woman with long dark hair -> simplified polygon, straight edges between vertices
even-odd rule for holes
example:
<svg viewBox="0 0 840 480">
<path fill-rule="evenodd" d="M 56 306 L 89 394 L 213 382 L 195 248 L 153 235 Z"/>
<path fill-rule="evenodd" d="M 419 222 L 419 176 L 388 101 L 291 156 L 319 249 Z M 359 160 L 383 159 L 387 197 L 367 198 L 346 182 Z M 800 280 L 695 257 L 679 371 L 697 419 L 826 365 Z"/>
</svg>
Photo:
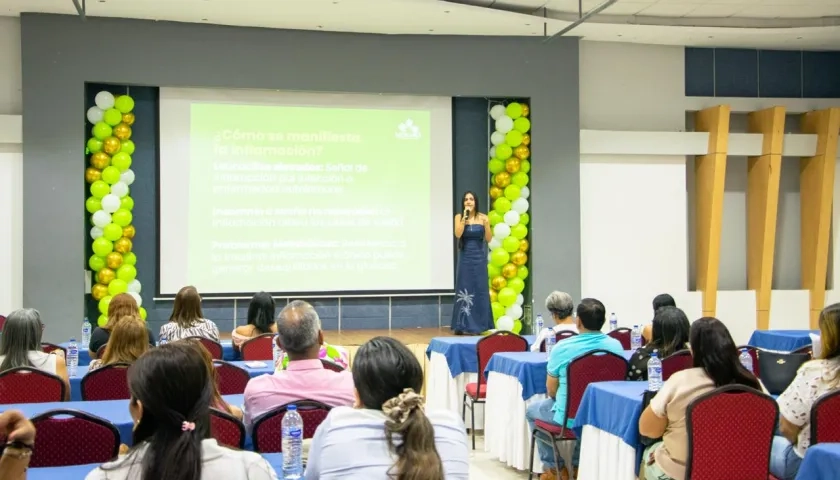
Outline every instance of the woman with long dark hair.
<svg viewBox="0 0 840 480">
<path fill-rule="evenodd" d="M 649 447 L 643 455 L 643 474 L 639 477 L 651 480 L 684 480 L 688 454 L 688 441 L 686 421 L 686 410 L 692 400 L 718 387 L 735 384 L 743 385 L 758 390 L 762 389 L 759 380 L 739 363 L 739 352 L 727 328 L 720 320 L 710 317 L 704 317 L 695 321 L 690 328 L 689 341 L 693 359 L 693 368 L 674 373 L 665 383 L 642 414 L 639 423 L 639 433 L 650 438 L 663 438 L 663 442 L 658 442 Z"/>
<path fill-rule="evenodd" d="M 54 353 L 44 353 L 41 348 L 42 331 L 44 327 L 39 312 L 34 309 L 18 309 L 9 314 L 4 325 L 0 339 L 0 373 L 14 368 L 27 367 L 43 371 L 58 376 L 65 383 L 65 401 L 70 399 L 70 387 L 68 374 L 64 357 Z"/>
<path fill-rule="evenodd" d="M 452 315 L 451 328 L 456 334 L 479 334 L 494 327 L 490 304 L 487 263 L 487 243 L 492 239 L 493 233 L 487 216 L 479 211 L 478 196 L 469 191 L 464 194 L 462 201 L 463 213 L 456 215 L 454 221 L 454 235 L 458 238 L 459 254 L 455 302 Z"/>
<path fill-rule="evenodd" d="M 173 305 L 173 310 L 168 323 L 161 326 L 159 339 L 171 342 L 194 336 L 206 338 L 218 342 L 220 338 L 218 327 L 214 322 L 203 317 L 203 312 L 201 306 L 201 298 L 195 287 L 187 286 L 180 289 L 175 298 Z"/>
<path fill-rule="evenodd" d="M 469 478 L 469 454 L 464 424 L 456 414 L 448 411 L 424 412 L 423 397 L 419 395 L 423 385 L 423 371 L 416 357 L 400 342 L 388 337 L 375 337 L 360 347 L 355 357 L 352 374 L 356 386 L 357 402 L 356 408 L 334 407 L 316 432 L 311 445 L 305 476 L 307 480 L 333 480 L 349 478 L 348 473 L 354 478 L 374 480 L 453 480 Z"/>
<path fill-rule="evenodd" d="M 134 421 L 133 444 L 126 455 L 95 469 L 87 476 L 87 480 L 196 480 L 222 478 L 230 480 L 277 480 L 276 474 L 268 462 L 256 453 L 231 449 L 221 446 L 211 437 L 209 412 L 213 396 L 212 382 L 201 353 L 193 342 L 175 342 L 153 349 L 138 360 L 129 371 L 129 388 L 131 395 L 129 410 Z"/>
<path fill-rule="evenodd" d="M 626 379 L 631 381 L 640 380 L 647 380 L 647 365 L 652 353 L 656 353 L 660 360 L 679 350 L 686 349 L 689 341 L 690 323 L 684 312 L 676 307 L 667 306 L 658 309 L 652 323 L 652 338 L 648 344 L 634 352 L 629 361 L 629 365 Z"/>
<path fill-rule="evenodd" d="M 252 298 L 249 304 L 247 316 L 247 324 L 238 327 L 232 332 L 231 336 L 234 348 L 238 350 L 244 342 L 260 335 L 270 333 L 277 333 L 277 327 L 275 321 L 275 303 L 273 298 L 270 294 L 261 291 L 255 294 Z"/>
</svg>

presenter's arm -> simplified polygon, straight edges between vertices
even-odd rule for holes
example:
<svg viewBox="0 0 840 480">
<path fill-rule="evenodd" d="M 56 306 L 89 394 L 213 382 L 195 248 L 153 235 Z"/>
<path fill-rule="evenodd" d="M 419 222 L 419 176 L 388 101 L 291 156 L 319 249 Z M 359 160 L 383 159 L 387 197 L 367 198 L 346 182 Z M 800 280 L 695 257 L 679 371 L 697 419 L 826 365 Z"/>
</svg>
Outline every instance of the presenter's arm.
<svg viewBox="0 0 840 480">
<path fill-rule="evenodd" d="M 480 214 L 482 224 L 484 225 L 485 240 L 489 243 L 493 237 L 493 232 L 490 226 L 489 219 L 486 214 Z"/>
<path fill-rule="evenodd" d="M 464 232 L 465 224 L 466 223 L 462 220 L 462 216 L 463 215 L 459 214 L 455 216 L 454 225 L 454 232 L 456 238 L 460 238 Z"/>
</svg>

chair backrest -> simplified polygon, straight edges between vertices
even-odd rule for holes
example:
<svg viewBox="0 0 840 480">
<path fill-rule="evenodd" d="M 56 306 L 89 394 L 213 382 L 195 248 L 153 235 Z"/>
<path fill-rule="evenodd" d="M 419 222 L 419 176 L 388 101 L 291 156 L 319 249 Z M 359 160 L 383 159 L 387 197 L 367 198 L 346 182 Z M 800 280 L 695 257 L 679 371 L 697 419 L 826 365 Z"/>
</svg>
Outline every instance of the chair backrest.
<svg viewBox="0 0 840 480">
<path fill-rule="evenodd" d="M 246 370 L 235 365 L 221 360 L 214 360 L 214 364 L 218 388 L 220 395 L 230 395 L 243 394 L 250 378 L 249 374 Z"/>
<path fill-rule="evenodd" d="M 0 373 L 0 404 L 33 403 L 59 402 L 64 401 L 66 387 L 62 379 L 55 375 L 29 367 L 18 367 Z"/>
<path fill-rule="evenodd" d="M 525 338 L 508 331 L 498 331 L 479 340 L 476 345 L 476 349 L 478 361 L 478 386 L 486 382 L 484 371 L 489 361 L 493 354 L 501 352 L 524 352 L 528 350 L 528 343 Z"/>
<path fill-rule="evenodd" d="M 632 329 L 624 327 L 620 327 L 607 333 L 607 335 L 621 342 L 622 346 L 624 350 L 631 350 L 631 339 Z"/>
<path fill-rule="evenodd" d="M 693 360 L 691 352 L 687 349 L 677 351 L 662 359 L 662 371 L 663 381 L 667 381 L 670 376 L 679 371 L 692 368 Z"/>
<path fill-rule="evenodd" d="M 312 438 L 317 428 L 327 416 L 332 407 L 317 401 L 307 400 L 302 400 L 277 407 L 263 414 L 253 421 L 252 440 L 254 451 L 262 453 L 273 453 L 282 452 L 281 435 L 281 423 L 289 405 L 295 404 L 302 418 L 304 427 L 303 438 Z"/>
<path fill-rule="evenodd" d="M 753 368 L 753 373 L 756 377 L 760 377 L 759 353 L 759 349 L 756 347 L 748 345 L 744 345 L 737 347 L 740 355 L 740 351 L 746 351 L 750 356 L 752 360 Z"/>
<path fill-rule="evenodd" d="M 88 372 L 82 379 L 80 383 L 81 393 L 83 401 L 94 401 L 127 399 L 131 398 L 128 383 L 128 369 L 131 364 L 123 363 L 112 363 Z"/>
<path fill-rule="evenodd" d="M 344 367 L 328 359 L 323 358 L 322 357 L 321 362 L 324 368 L 330 370 L 337 372 L 341 372 L 345 370 Z"/>
<path fill-rule="evenodd" d="M 50 467 L 76 465 L 97 464 L 108 461 L 117 456 L 120 443 L 119 429 L 105 419 L 86 413 L 74 410 L 60 409 L 45 412 L 30 419 L 37 430 L 37 447 L 31 456 L 30 467 Z"/>
<path fill-rule="evenodd" d="M 797 372 L 802 365 L 811 359 L 810 354 L 802 353 L 786 353 L 763 350 L 759 356 L 760 370 L 760 378 L 766 389 L 770 394 L 777 395 L 781 394 L 790 384 L 796 376 Z"/>
<path fill-rule="evenodd" d="M 273 345 L 274 333 L 269 333 L 267 334 L 263 334 L 248 340 L 241 345 L 240 350 L 242 359 L 246 361 L 269 360 L 273 360 Z"/>
<path fill-rule="evenodd" d="M 625 380 L 628 367 L 628 362 L 624 357 L 606 350 L 598 349 L 580 355 L 571 360 L 567 367 L 567 387 L 565 415 L 567 419 L 575 417 L 587 386 L 591 383 L 609 381 L 621 381 Z"/>
<path fill-rule="evenodd" d="M 811 408 L 810 417 L 810 441 L 811 445 L 828 442 L 840 443 L 840 390 L 834 391 L 820 396 Z"/>
<path fill-rule="evenodd" d="M 2 331 L 6 321 L 6 316 L 2 315 L 0 315 L 0 331 Z"/>
<path fill-rule="evenodd" d="M 770 452 L 778 414 L 778 406 L 773 398 L 751 388 L 740 385 L 727 385 L 697 397 L 688 405 L 686 416 L 688 440 L 688 457 L 685 478 L 696 480 L 768 479 Z"/>
<path fill-rule="evenodd" d="M 66 354 L 67 352 L 65 348 L 55 344 L 47 342 L 41 342 L 41 348 L 42 352 L 47 353 L 51 353 L 57 350 L 59 350 L 64 354 L 66 359 Z"/>
<path fill-rule="evenodd" d="M 809 358 L 809 359 L 813 358 L 813 346 L 812 344 L 808 344 L 792 351 L 791 353 L 796 354 L 807 354 Z"/>
<path fill-rule="evenodd" d="M 246 432 L 243 423 L 228 413 L 211 407 L 210 412 L 211 434 L 221 445 L 242 450 L 245 448 Z"/>
<path fill-rule="evenodd" d="M 578 333 L 573 331 L 567 330 L 563 330 L 555 333 L 555 342 L 558 343 L 563 340 L 576 336 Z M 545 352 L 546 344 L 545 340 L 543 340 L 540 345 L 540 352 Z"/>
<path fill-rule="evenodd" d="M 223 360 L 223 348 L 220 343 L 204 337 L 196 336 L 191 336 L 184 339 L 185 340 L 192 340 L 200 342 L 208 351 L 211 355 L 214 360 Z"/>
</svg>

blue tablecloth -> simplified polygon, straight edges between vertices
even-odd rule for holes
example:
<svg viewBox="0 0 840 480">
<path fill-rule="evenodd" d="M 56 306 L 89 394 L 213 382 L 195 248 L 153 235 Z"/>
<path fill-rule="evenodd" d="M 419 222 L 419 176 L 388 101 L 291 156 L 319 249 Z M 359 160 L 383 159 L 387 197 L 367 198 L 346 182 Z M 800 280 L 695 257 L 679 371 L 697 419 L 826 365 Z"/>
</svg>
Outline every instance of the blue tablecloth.
<svg viewBox="0 0 840 480">
<path fill-rule="evenodd" d="M 443 354 L 446 358 L 451 374 L 453 378 L 463 373 L 477 373 L 478 369 L 476 346 L 477 342 L 484 336 L 454 336 L 452 337 L 436 337 L 432 339 L 426 351 L 427 357 L 430 357 L 432 352 Z M 536 336 L 532 335 L 527 335 L 523 337 L 527 340 L 529 346 L 535 341 Z"/>
<path fill-rule="evenodd" d="M 87 374 L 89 365 L 79 366 L 78 368 L 76 376 L 70 378 L 71 396 L 71 401 L 82 401 L 81 390 L 81 379 Z M 234 361 L 229 362 L 246 370 L 252 378 L 265 374 L 273 373 L 273 368 L 269 364 L 272 362 L 268 361 L 263 362 L 266 366 L 257 368 L 250 368 L 242 361 Z"/>
<path fill-rule="evenodd" d="M 818 335 L 820 330 L 755 330 L 748 341 L 749 345 L 768 350 L 788 352 L 812 344 L 809 334 L 813 333 Z"/>
<path fill-rule="evenodd" d="M 599 429 L 619 437 L 626 443 L 640 452 L 642 446 L 639 440 L 638 424 L 642 411 L 642 396 L 648 385 L 647 382 L 601 382 L 588 384 L 576 416 L 573 428 L 578 436 L 582 436 L 582 428 L 586 425 L 591 425 Z"/>
<path fill-rule="evenodd" d="M 239 352 L 234 349 L 231 340 L 221 340 L 221 344 L 223 348 L 223 359 L 226 361 L 230 361 L 239 360 Z M 90 364 L 91 360 L 90 353 L 87 346 L 79 345 L 79 366 L 86 366 Z M 69 342 L 58 344 L 66 349 L 69 345 Z"/>
<path fill-rule="evenodd" d="M 838 478 L 838 466 L 840 466 L 840 443 L 823 443 L 811 446 L 806 451 L 806 455 L 801 464 L 796 479 L 799 480 L 834 480 Z"/>
</svg>

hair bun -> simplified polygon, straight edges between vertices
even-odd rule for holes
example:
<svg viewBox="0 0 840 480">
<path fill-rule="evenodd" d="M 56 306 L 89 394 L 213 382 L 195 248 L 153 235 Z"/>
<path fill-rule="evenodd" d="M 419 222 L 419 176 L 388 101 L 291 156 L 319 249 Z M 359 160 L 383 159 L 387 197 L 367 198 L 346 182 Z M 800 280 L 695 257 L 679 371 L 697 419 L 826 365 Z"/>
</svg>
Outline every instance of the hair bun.
<svg viewBox="0 0 840 480">
<path fill-rule="evenodd" d="M 417 394 L 412 388 L 406 388 L 401 394 L 388 400 L 383 404 L 382 409 L 383 413 L 390 418 L 393 422 L 402 423 L 406 421 L 411 412 L 417 408 L 422 408 L 424 403 L 424 396 Z"/>
</svg>

